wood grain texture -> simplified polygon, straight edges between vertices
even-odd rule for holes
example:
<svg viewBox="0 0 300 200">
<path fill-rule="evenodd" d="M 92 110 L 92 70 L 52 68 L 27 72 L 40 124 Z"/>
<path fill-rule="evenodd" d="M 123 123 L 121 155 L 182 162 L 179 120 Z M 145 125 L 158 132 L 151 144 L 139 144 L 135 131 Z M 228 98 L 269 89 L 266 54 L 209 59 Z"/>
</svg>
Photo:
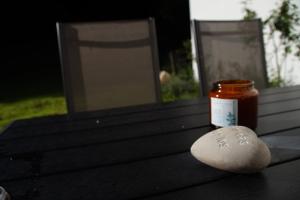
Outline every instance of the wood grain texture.
<svg viewBox="0 0 300 200">
<path fill-rule="evenodd" d="M 300 176 L 296 174 L 300 167 L 300 160 L 298 160 L 270 167 L 261 173 L 249 175 L 239 175 L 228 177 L 228 178 L 204 184 L 186 188 L 176 191 L 160 195 L 153 195 L 153 197 L 143 198 L 139 198 L 146 200 L 164 200 L 168 199 L 177 200 L 187 199 L 191 200 L 208 199 L 215 200 L 213 199 L 236 200 L 244 199 L 247 200 L 264 200 L 268 199 L 272 200 L 276 199 L 295 200 L 300 199 L 300 193 L 299 189 L 300 181 Z"/>
</svg>

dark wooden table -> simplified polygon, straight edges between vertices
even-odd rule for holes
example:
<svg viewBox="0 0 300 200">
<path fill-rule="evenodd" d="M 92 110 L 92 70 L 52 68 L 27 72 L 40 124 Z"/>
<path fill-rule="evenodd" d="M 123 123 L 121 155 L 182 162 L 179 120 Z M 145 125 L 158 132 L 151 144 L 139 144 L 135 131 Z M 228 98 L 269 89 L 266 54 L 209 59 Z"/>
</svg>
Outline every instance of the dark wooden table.
<svg viewBox="0 0 300 200">
<path fill-rule="evenodd" d="M 272 164 L 261 173 L 246 175 L 233 174 L 212 168 L 197 161 L 191 156 L 189 149 L 192 143 L 198 138 L 210 130 L 208 123 L 208 110 L 207 99 L 202 99 L 176 102 L 162 105 L 158 104 L 90 113 L 80 114 L 71 119 L 64 115 L 16 121 L 9 126 L 0 136 L 0 184 L 12 195 L 13 199 L 24 200 L 28 199 L 53 200 L 85 199 L 90 200 L 101 199 L 196 199 L 300 199 L 300 85 L 286 88 L 273 88 L 262 91 L 259 100 L 259 115 L 257 133 L 270 147 L 272 154 Z"/>
</svg>

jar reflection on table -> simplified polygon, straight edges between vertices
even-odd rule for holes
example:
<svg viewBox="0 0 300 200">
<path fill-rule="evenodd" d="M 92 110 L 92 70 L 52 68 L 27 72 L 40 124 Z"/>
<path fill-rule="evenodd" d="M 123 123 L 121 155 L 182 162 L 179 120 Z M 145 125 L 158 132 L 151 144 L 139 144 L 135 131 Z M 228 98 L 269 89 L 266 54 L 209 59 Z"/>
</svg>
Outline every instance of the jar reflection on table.
<svg viewBox="0 0 300 200">
<path fill-rule="evenodd" d="M 220 127 L 224 127 L 234 125 L 239 125 L 246 126 L 254 130 L 256 129 L 257 125 L 257 113 L 258 95 L 258 91 L 254 87 L 254 82 L 250 80 L 223 80 L 214 83 L 212 89 L 209 94 L 210 120 L 212 126 L 217 128 Z"/>
</svg>

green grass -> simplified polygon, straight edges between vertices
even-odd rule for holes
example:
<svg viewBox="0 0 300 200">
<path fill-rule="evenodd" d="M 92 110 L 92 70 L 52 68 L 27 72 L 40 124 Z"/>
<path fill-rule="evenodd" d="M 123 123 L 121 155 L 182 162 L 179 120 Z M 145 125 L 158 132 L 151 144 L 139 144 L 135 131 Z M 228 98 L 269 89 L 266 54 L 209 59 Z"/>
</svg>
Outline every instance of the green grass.
<svg viewBox="0 0 300 200">
<path fill-rule="evenodd" d="M 22 119 L 42 116 L 58 114 L 66 113 L 66 106 L 64 97 L 60 96 L 36 96 L 32 97 L 28 97 L 24 99 L 20 99 L 13 101 L 6 101 L 0 102 L 0 131 L 7 125 L 13 121 L 18 119 Z"/>
</svg>

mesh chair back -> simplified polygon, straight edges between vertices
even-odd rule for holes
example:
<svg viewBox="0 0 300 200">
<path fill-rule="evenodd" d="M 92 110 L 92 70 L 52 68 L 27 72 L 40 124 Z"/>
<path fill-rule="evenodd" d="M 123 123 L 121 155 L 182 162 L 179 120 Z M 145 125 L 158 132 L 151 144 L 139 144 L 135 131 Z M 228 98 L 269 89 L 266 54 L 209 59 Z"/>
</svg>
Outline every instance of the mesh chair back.
<svg viewBox="0 0 300 200">
<path fill-rule="evenodd" d="M 98 110 L 111 108 L 153 103 L 160 101 L 159 70 L 154 19 L 149 20 L 129 21 L 81 23 L 57 23 L 58 36 L 59 40 L 61 60 L 63 70 L 65 90 L 68 108 L 69 113 Z"/>
<path fill-rule="evenodd" d="M 261 21 L 258 18 L 257 20 L 241 21 L 202 21 L 194 20 L 193 24 L 196 42 L 196 49 L 199 73 L 199 79 L 202 96 L 206 95 L 215 81 L 227 79 L 247 79 L 254 80 L 256 88 L 260 89 L 267 87 L 267 79 L 265 57 L 262 33 Z"/>
</svg>

